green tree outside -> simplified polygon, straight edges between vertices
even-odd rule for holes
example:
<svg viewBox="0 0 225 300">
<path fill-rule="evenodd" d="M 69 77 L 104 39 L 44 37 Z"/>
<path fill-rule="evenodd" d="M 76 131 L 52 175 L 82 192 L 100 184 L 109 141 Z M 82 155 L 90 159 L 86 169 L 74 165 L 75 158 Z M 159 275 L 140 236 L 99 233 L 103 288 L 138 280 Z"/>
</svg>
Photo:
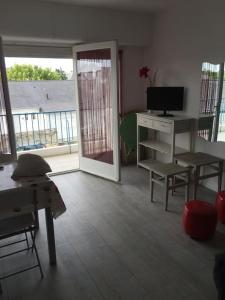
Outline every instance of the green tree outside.
<svg viewBox="0 0 225 300">
<path fill-rule="evenodd" d="M 21 65 L 16 64 L 6 70 L 7 72 L 7 77 L 9 81 L 19 81 L 40 80 L 64 80 L 68 79 L 66 73 L 61 69 L 52 70 L 49 68 L 42 68 L 35 65 L 33 65 L 25 64 Z"/>
</svg>

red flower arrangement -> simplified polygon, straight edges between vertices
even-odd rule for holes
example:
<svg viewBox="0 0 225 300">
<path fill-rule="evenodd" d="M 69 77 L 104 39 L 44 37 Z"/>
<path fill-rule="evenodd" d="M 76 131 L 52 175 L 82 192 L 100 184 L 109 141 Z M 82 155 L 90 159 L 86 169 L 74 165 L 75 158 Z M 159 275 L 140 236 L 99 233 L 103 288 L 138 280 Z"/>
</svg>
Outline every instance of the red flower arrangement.
<svg viewBox="0 0 225 300">
<path fill-rule="evenodd" d="M 148 79 L 149 83 L 150 86 L 154 84 L 155 82 L 156 77 L 156 73 L 155 72 L 152 76 L 152 79 L 149 73 L 150 72 L 151 74 L 151 70 L 146 66 L 143 67 L 139 69 L 139 75 L 141 79 L 142 77 L 146 79 Z"/>
<path fill-rule="evenodd" d="M 149 78 L 149 74 L 147 73 L 151 70 L 149 68 L 145 66 L 146 67 L 141 67 L 143 68 L 139 69 L 139 75 L 142 79 L 142 77 L 147 78 Z"/>
</svg>

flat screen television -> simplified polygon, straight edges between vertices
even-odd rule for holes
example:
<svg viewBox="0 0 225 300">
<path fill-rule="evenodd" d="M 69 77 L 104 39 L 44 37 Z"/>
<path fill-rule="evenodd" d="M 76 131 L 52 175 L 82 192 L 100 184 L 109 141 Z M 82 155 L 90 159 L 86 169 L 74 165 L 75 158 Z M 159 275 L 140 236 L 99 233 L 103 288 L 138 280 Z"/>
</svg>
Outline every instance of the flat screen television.
<svg viewBox="0 0 225 300">
<path fill-rule="evenodd" d="M 167 113 L 167 111 L 179 111 L 183 110 L 184 87 L 150 87 L 148 88 L 147 89 L 147 109 L 150 110 L 163 111 L 163 114 L 158 115 L 160 116 L 174 116 L 172 115 Z"/>
</svg>

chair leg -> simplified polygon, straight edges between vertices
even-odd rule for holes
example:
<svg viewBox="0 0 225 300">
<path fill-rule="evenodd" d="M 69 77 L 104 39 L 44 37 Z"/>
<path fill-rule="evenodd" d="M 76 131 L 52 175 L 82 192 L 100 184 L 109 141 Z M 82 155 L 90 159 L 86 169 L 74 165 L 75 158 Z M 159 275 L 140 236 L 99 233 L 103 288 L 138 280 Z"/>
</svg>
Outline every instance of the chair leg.
<svg viewBox="0 0 225 300">
<path fill-rule="evenodd" d="M 27 245 L 27 250 L 31 249 L 30 248 L 29 242 L 28 239 L 27 232 L 25 232 L 25 236 Z"/>
<path fill-rule="evenodd" d="M 196 169 L 194 173 L 194 190 L 193 197 L 195 201 L 197 197 L 197 190 L 199 182 L 200 168 L 198 167 L 196 167 Z"/>
<path fill-rule="evenodd" d="M 3 292 L 1 282 L 0 283 L 0 294 L 4 293 Z"/>
<path fill-rule="evenodd" d="M 153 202 L 153 196 L 154 182 L 152 181 L 153 177 L 153 171 L 150 171 L 150 201 Z"/>
<path fill-rule="evenodd" d="M 32 229 L 30 229 L 30 233 L 32 241 L 32 248 L 31 246 L 32 250 L 32 254 L 34 250 L 35 239 L 36 237 L 36 230 L 35 228 L 34 233 L 32 233 Z"/>
<path fill-rule="evenodd" d="M 166 201 L 165 207 L 166 212 L 168 209 L 168 200 L 169 186 L 169 180 L 168 176 L 165 176 L 164 190 L 165 196 L 165 203 Z"/>
<path fill-rule="evenodd" d="M 38 264 L 41 276 L 42 279 L 44 277 L 42 268 L 39 257 L 38 252 L 34 241 L 34 249 L 36 256 L 36 257 Z"/>
<path fill-rule="evenodd" d="M 33 254 L 34 246 L 34 237 L 31 229 L 30 228 L 30 232 L 32 243 L 32 245 L 31 250 L 32 248 L 32 252 Z"/>
<path fill-rule="evenodd" d="M 176 178 L 175 174 L 172 178 L 172 185 L 173 187 L 176 183 Z M 171 191 L 172 196 L 174 196 L 175 191 L 176 193 L 176 188 L 172 188 Z M 175 160 L 174 163 L 177 164 L 177 160 Z"/>
<path fill-rule="evenodd" d="M 186 202 L 190 201 L 189 200 L 189 196 L 190 182 L 190 172 L 189 170 L 186 174 L 186 188 L 185 186 L 186 190 Z"/>
<path fill-rule="evenodd" d="M 176 182 L 176 178 L 174 175 L 172 178 L 172 186 L 174 186 Z M 172 188 L 171 191 L 172 196 L 174 196 L 175 190 L 175 188 Z"/>
<path fill-rule="evenodd" d="M 32 239 L 32 253 L 34 250 L 36 257 L 37 261 L 41 276 L 42 279 L 44 277 L 42 268 L 39 257 L 35 242 L 36 232 L 36 230 L 34 230 L 34 234 L 33 235 L 32 230 L 30 230 L 30 234 Z"/>
</svg>

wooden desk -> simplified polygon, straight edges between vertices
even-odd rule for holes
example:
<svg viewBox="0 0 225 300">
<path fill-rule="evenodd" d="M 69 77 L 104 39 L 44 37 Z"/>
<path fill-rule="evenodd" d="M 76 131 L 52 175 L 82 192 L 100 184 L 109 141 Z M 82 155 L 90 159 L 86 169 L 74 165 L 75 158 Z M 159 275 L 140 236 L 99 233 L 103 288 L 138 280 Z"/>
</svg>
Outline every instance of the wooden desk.
<svg viewBox="0 0 225 300">
<path fill-rule="evenodd" d="M 50 180 L 48 176 L 44 176 L 38 177 L 34 179 L 29 179 L 25 181 L 14 181 L 11 176 L 16 166 L 16 163 L 10 163 L 6 164 L 1 164 L 4 166 L 4 170 L 0 170 L 0 216 L 4 217 L 6 215 L 12 213 L 14 207 L 19 204 L 19 200 L 15 197 L 10 197 L 10 192 L 14 193 L 18 189 L 25 189 L 32 184 L 37 184 L 37 187 L 50 187 L 55 184 Z M 39 191 L 41 197 L 40 202 L 38 198 L 38 209 L 45 209 L 46 228 L 49 254 L 49 262 L 52 266 L 56 264 L 56 256 L 55 237 L 54 232 L 53 213 L 50 200 L 52 196 L 43 197 L 43 193 L 46 193 L 46 189 Z M 12 212 L 4 212 L 4 203 L 1 203 L 1 195 L 5 194 L 7 192 L 7 201 L 12 201 Z M 63 203 L 59 203 L 59 208 L 61 204 Z"/>
<path fill-rule="evenodd" d="M 143 161 L 140 160 L 140 148 L 143 147 L 151 149 L 154 151 L 153 158 L 155 161 L 156 157 L 156 152 L 160 152 L 169 155 L 169 162 L 173 162 L 176 151 L 182 152 L 193 151 L 193 129 L 194 119 L 187 117 L 182 116 L 166 117 L 160 117 L 154 114 L 152 114 L 145 112 L 147 113 L 137 113 L 137 165 L 141 166 L 148 169 L 148 161 L 145 160 Z M 176 134 L 180 134 L 185 132 L 189 132 L 189 138 L 188 149 L 182 149 L 177 147 L 175 139 Z M 144 127 L 153 130 L 154 134 L 153 138 L 149 138 L 145 141 L 140 140 L 140 127 Z M 162 132 L 168 134 L 170 138 L 170 142 L 166 143 L 157 139 L 157 132 Z"/>
</svg>

